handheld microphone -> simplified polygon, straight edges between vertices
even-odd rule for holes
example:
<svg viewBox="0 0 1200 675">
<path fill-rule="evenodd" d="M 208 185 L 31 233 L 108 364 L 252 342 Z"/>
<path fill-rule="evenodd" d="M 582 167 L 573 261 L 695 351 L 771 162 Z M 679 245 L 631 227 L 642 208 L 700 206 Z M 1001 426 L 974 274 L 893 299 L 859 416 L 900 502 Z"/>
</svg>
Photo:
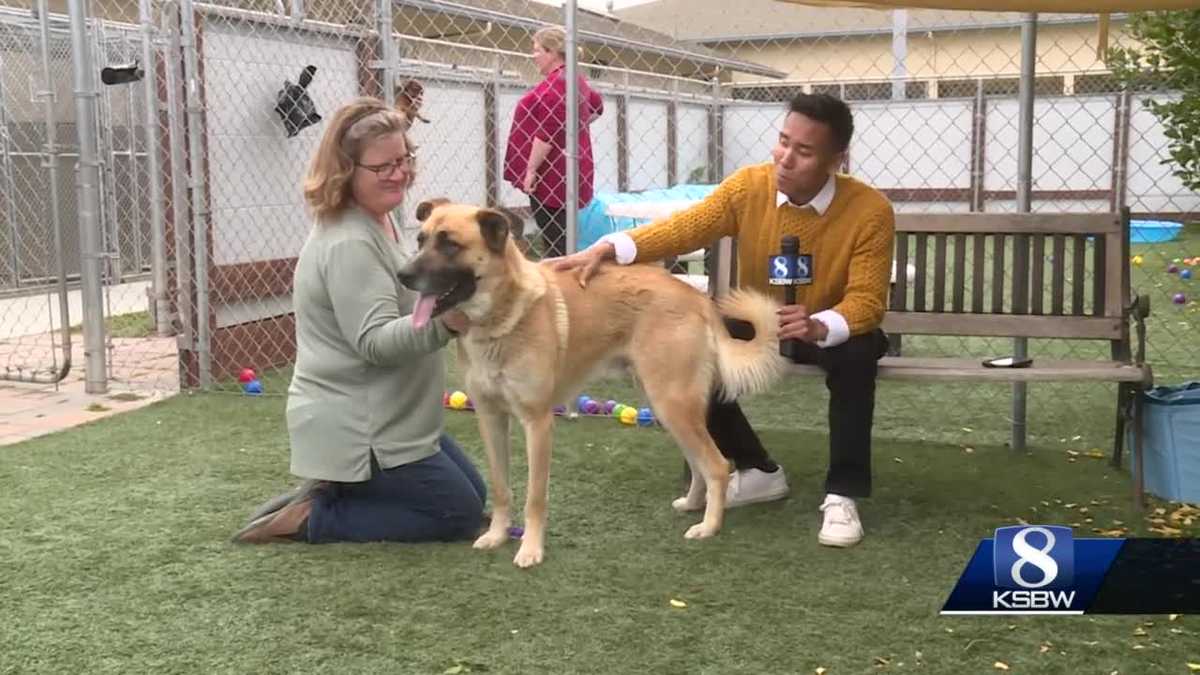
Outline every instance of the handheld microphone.
<svg viewBox="0 0 1200 675">
<path fill-rule="evenodd" d="M 781 240 L 780 254 L 770 257 L 768 264 L 768 285 L 784 285 L 785 302 L 789 305 L 796 305 L 796 285 L 812 284 L 811 269 L 812 263 L 810 255 L 801 255 L 799 251 L 799 239 L 795 236 L 784 236 Z M 797 339 L 789 339 L 780 341 L 780 352 L 782 356 L 792 360 L 797 350 Z"/>
</svg>

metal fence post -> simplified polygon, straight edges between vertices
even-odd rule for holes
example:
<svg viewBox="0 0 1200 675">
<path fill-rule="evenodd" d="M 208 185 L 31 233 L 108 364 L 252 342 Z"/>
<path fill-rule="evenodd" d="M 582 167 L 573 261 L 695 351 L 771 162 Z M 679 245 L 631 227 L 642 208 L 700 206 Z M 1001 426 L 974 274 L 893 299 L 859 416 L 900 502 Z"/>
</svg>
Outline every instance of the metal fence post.
<svg viewBox="0 0 1200 675">
<path fill-rule="evenodd" d="M 1032 210 L 1033 119 L 1035 92 L 1037 13 L 1024 14 L 1022 26 L 1021 74 L 1018 97 L 1019 116 L 1017 206 L 1017 212 L 1027 213 Z M 1011 449 L 1024 450 L 1026 446 L 1027 388 L 1025 383 L 1013 383 Z M 1024 358 L 1028 351 L 1028 340 L 1024 338 L 1014 338 L 1014 358 Z M 1028 255 L 1028 242 L 1026 237 L 1016 236 L 1015 243 L 1018 255 Z M 1028 284 L 1022 284 L 1014 280 L 1014 289 L 1027 288 Z"/>
<path fill-rule="evenodd" d="M 85 389 L 87 393 L 99 394 L 107 391 L 105 332 L 101 280 L 101 258 L 107 257 L 101 249 L 100 230 L 100 167 L 96 134 L 97 116 L 96 112 L 97 96 L 93 55 L 87 34 L 85 0 L 68 0 L 71 31 L 73 79 L 79 152 L 77 180 L 81 250 L 81 279 L 84 345 L 86 369 Z"/>
<path fill-rule="evenodd" d="M 198 385 L 203 389 L 212 385 L 211 363 L 211 339 L 208 269 L 208 219 L 207 188 L 204 171 L 204 132 L 203 107 L 200 99 L 196 26 L 193 0 L 181 0 L 182 41 L 186 88 L 187 126 L 190 197 L 193 232 L 193 249 L 196 308 L 196 351 L 198 359 Z"/>
<path fill-rule="evenodd" d="M 579 100 L 577 66 L 576 0 L 567 0 L 563 3 L 565 34 L 566 117 L 566 162 L 567 174 L 565 202 L 566 220 L 565 226 L 566 234 L 565 250 L 568 255 L 576 251 L 579 204 Z"/>
<path fill-rule="evenodd" d="M 152 301 L 157 335 L 168 336 L 173 333 L 170 317 L 170 306 L 167 287 L 166 246 L 163 187 L 159 157 L 157 67 L 153 43 L 156 32 L 152 13 L 151 0 L 139 0 L 139 14 L 142 32 L 142 60 L 147 73 L 144 91 L 144 122 L 151 215 L 151 241 Z"/>
<path fill-rule="evenodd" d="M 59 186 L 59 148 L 57 142 L 57 125 L 55 117 L 55 99 L 50 62 L 49 37 L 49 15 L 48 0 L 39 0 L 38 5 L 40 55 L 42 60 L 44 91 L 40 92 L 43 106 L 43 114 L 46 125 L 45 162 L 49 177 L 49 194 L 59 301 L 59 309 L 62 332 L 62 342 L 63 362 L 55 377 L 56 382 L 65 378 L 72 366 L 69 300 L 67 285 L 67 273 L 62 231 Z"/>
</svg>

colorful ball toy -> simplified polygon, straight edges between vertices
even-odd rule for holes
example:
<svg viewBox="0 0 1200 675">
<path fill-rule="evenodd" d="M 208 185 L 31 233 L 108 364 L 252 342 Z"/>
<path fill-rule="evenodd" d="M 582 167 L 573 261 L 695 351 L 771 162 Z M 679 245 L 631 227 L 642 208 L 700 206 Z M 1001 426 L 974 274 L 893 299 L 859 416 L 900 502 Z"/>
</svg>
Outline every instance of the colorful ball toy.
<svg viewBox="0 0 1200 675">
<path fill-rule="evenodd" d="M 646 427 L 653 425 L 655 420 L 652 412 L 650 408 L 641 408 L 638 412 L 636 420 L 638 425 Z"/>
<path fill-rule="evenodd" d="M 1167 271 L 1170 274 L 1174 274 L 1178 273 L 1179 269 L 1177 265 L 1176 264 L 1172 264 L 1168 266 Z"/>
<path fill-rule="evenodd" d="M 1135 255 L 1132 259 L 1132 264 L 1139 267 L 1143 265 L 1144 259 L 1142 255 Z"/>
<path fill-rule="evenodd" d="M 621 423 L 628 425 L 637 425 L 638 409 L 631 407 L 626 407 L 621 411 L 619 419 Z"/>
<path fill-rule="evenodd" d="M 456 391 L 449 395 L 448 402 L 450 407 L 457 410 L 461 410 L 466 408 L 468 403 L 468 395 L 461 391 Z"/>
<path fill-rule="evenodd" d="M 263 388 L 261 382 L 255 378 L 244 384 L 243 388 L 245 393 L 252 395 L 261 395 L 263 392 Z"/>
<path fill-rule="evenodd" d="M 1181 279 L 1188 280 L 1192 278 L 1192 271 L 1189 269 L 1184 269 L 1180 271 L 1179 275 Z"/>
<path fill-rule="evenodd" d="M 1182 305 L 1187 302 L 1186 297 L 1183 293 L 1175 293 L 1172 298 L 1174 304 Z"/>
<path fill-rule="evenodd" d="M 243 368 L 239 374 L 239 383 L 246 384 L 257 379 L 257 376 L 255 372 L 252 368 Z"/>
</svg>

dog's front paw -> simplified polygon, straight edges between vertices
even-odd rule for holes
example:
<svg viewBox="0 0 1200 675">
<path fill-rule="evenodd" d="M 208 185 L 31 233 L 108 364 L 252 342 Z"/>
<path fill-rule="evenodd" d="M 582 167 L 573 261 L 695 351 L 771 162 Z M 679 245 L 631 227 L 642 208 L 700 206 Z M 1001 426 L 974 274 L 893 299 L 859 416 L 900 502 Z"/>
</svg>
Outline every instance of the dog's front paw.
<svg viewBox="0 0 1200 675">
<path fill-rule="evenodd" d="M 497 548 L 508 540 L 508 533 L 504 530 L 489 530 L 477 538 L 473 545 L 474 549 L 489 550 Z"/>
<path fill-rule="evenodd" d="M 701 539 L 711 537 L 717 533 L 717 528 L 708 526 L 702 522 L 689 528 L 685 533 L 685 539 Z"/>
<path fill-rule="evenodd" d="M 703 496 L 693 499 L 689 496 L 683 496 L 672 501 L 672 508 L 681 513 L 698 511 L 704 508 L 705 504 Z"/>
<path fill-rule="evenodd" d="M 543 560 L 543 548 L 526 541 L 521 546 L 514 558 L 514 564 L 521 568 L 528 568 L 540 564 Z"/>
</svg>

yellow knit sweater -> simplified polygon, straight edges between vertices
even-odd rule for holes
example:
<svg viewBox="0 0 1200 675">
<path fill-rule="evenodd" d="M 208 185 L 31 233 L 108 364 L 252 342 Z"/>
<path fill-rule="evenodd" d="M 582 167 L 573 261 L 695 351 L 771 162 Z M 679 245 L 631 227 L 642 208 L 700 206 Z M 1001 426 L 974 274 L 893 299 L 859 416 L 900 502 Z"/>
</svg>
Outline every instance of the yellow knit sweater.
<svg viewBox="0 0 1200 675">
<path fill-rule="evenodd" d="M 628 232 L 636 245 L 638 262 L 656 261 L 709 246 L 725 235 L 737 238 L 738 285 L 767 292 L 783 302 L 783 288 L 768 286 L 767 258 L 779 252 L 781 236 L 799 236 L 801 253 L 813 255 L 813 284 L 797 287 L 797 303 L 805 306 L 810 314 L 831 308 L 845 318 L 852 336 L 878 329 L 885 312 L 894 248 L 894 210 L 885 196 L 877 190 L 847 175 L 837 175 L 835 197 L 823 216 L 811 209 L 777 204 L 777 189 L 773 164 L 768 163 L 744 167 L 726 179 L 702 202 L 670 217 Z"/>
</svg>

